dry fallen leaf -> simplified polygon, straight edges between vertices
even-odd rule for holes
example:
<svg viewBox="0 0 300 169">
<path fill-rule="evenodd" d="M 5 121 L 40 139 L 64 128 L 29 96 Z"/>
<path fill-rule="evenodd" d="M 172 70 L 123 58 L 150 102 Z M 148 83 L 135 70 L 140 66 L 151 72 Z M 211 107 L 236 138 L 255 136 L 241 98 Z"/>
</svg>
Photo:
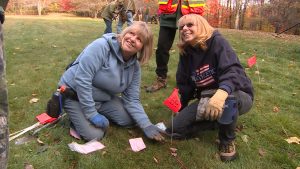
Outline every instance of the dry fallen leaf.
<svg viewBox="0 0 300 169">
<path fill-rule="evenodd" d="M 36 103 L 40 100 L 37 98 L 33 98 L 28 102 L 32 104 L 32 103 Z"/>
<path fill-rule="evenodd" d="M 177 155 L 177 153 L 171 153 L 172 156 L 176 157 Z"/>
<path fill-rule="evenodd" d="M 239 124 L 241 125 L 237 125 L 235 129 L 236 132 L 238 132 L 242 131 L 245 127 L 245 125 L 243 124 Z"/>
<path fill-rule="evenodd" d="M 243 141 L 243 142 L 247 143 L 248 141 L 248 135 L 245 135 L 241 136 L 241 137 Z"/>
<path fill-rule="evenodd" d="M 278 111 L 279 113 L 279 107 L 275 106 L 273 108 L 273 112 L 277 113 Z"/>
<path fill-rule="evenodd" d="M 175 148 L 170 147 L 170 151 L 173 153 L 176 153 L 177 149 Z"/>
<path fill-rule="evenodd" d="M 31 164 L 25 163 L 24 165 L 24 169 L 34 169 L 34 168 Z"/>
<path fill-rule="evenodd" d="M 255 71 L 255 75 L 259 75 L 261 73 L 259 71 Z"/>
<path fill-rule="evenodd" d="M 159 162 L 157 158 L 153 156 L 153 158 L 156 164 L 157 163 L 158 165 Z"/>
<path fill-rule="evenodd" d="M 287 139 L 284 139 L 290 144 L 294 144 L 292 143 L 296 144 L 300 144 L 300 139 L 297 137 L 291 137 Z"/>
<path fill-rule="evenodd" d="M 266 153 L 264 149 L 260 148 L 259 149 L 259 155 L 263 157 L 264 157 Z"/>
<path fill-rule="evenodd" d="M 37 138 L 37 142 L 41 145 L 44 145 L 44 142 L 39 139 L 40 138 Z"/>
</svg>

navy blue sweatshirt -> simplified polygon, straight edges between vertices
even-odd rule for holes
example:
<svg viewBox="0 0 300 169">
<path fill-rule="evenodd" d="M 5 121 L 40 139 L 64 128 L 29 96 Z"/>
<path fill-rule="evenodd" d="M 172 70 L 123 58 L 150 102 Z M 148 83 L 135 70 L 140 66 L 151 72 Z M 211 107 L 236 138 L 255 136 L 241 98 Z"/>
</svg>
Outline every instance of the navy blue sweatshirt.
<svg viewBox="0 0 300 169">
<path fill-rule="evenodd" d="M 240 90 L 250 95 L 253 101 L 253 87 L 251 81 L 247 76 L 236 54 L 230 45 L 224 37 L 216 30 L 215 30 L 211 38 L 207 40 L 207 51 L 202 50 L 197 44 L 195 47 L 187 46 L 184 53 L 180 57 L 177 71 L 176 76 L 177 87 L 179 88 L 179 92 L 181 96 L 181 103 L 183 108 L 187 105 L 190 100 L 196 98 L 200 98 L 201 91 L 209 89 L 221 89 L 226 91 L 230 94 L 235 91 Z"/>
</svg>

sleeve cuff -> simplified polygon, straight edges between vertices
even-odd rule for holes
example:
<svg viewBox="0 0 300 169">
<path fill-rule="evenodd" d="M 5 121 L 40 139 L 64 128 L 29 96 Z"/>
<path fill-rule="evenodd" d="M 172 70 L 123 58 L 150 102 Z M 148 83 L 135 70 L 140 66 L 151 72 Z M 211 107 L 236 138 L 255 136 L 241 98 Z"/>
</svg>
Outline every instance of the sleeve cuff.
<svg viewBox="0 0 300 169">
<path fill-rule="evenodd" d="M 231 90 L 230 86 L 226 85 L 222 85 L 218 88 L 221 89 L 227 92 L 229 96 L 232 92 L 232 88 Z"/>
</svg>

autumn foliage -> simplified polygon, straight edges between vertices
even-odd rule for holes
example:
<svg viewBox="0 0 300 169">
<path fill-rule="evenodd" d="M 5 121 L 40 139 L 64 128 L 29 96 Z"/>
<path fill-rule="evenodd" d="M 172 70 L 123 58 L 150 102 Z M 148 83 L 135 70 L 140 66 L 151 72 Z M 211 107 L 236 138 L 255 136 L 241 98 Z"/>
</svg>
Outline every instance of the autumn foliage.
<svg viewBox="0 0 300 169">
<path fill-rule="evenodd" d="M 72 5 L 72 0 L 60 0 L 59 3 L 62 10 L 67 12 L 71 11 L 75 8 L 73 4 Z"/>
</svg>

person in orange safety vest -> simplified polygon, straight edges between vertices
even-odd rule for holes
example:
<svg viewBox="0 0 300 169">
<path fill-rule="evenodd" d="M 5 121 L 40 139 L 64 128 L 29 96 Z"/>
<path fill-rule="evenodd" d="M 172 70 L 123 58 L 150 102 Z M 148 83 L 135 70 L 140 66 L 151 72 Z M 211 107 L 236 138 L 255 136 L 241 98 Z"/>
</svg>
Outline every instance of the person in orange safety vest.
<svg viewBox="0 0 300 169">
<path fill-rule="evenodd" d="M 180 17 L 184 15 L 192 13 L 196 14 L 203 15 L 204 12 L 205 0 L 159 0 L 158 4 L 159 4 L 158 14 L 160 17 L 160 27 L 158 40 L 156 54 L 156 73 L 157 77 L 152 85 L 146 87 L 146 92 L 154 92 L 166 87 L 167 85 L 167 78 L 168 66 L 169 56 L 170 56 L 169 52 L 173 44 L 176 33 L 177 27 L 177 22 Z"/>
</svg>

